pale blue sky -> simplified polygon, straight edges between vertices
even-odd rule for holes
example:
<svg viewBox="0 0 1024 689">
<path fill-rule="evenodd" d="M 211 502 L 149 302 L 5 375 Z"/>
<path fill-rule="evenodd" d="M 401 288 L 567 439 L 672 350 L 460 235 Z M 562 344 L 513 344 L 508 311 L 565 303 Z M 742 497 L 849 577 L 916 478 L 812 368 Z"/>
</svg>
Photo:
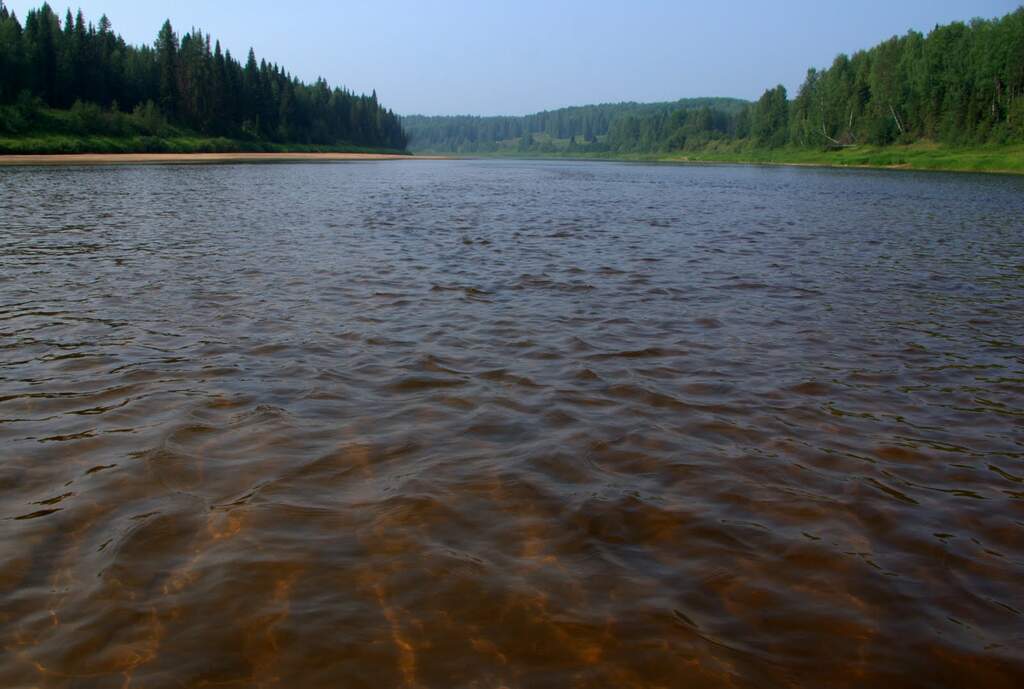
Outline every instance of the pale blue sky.
<svg viewBox="0 0 1024 689">
<path fill-rule="evenodd" d="M 129 43 L 151 43 L 164 19 L 169 17 L 180 35 L 195 25 L 217 38 L 240 59 L 252 44 L 259 56 L 278 63 L 307 82 L 319 76 L 362 93 L 375 88 L 383 103 L 401 114 L 521 114 L 568 105 L 628 100 L 653 101 L 702 96 L 758 97 L 765 88 L 780 83 L 795 91 L 809 66 L 827 66 L 838 52 L 853 52 L 911 28 L 927 32 L 938 23 L 1004 15 L 1020 5 L 1020 0 L 705 0 L 633 0 L 627 3 L 598 0 L 448 0 L 393 0 L 370 2 L 302 0 L 292 3 L 267 0 L 182 0 L 155 2 L 140 0 L 78 0 L 75 4 L 94 22 L 105 12 Z M 42 0 L 4 0 L 21 17 Z M 69 3 L 58 0 L 50 3 L 62 16 Z"/>
</svg>

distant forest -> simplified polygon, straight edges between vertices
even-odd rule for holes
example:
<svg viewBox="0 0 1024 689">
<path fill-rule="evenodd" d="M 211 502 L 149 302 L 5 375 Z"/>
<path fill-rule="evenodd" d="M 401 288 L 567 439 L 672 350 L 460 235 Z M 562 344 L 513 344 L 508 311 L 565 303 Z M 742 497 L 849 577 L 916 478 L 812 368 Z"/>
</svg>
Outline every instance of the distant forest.
<svg viewBox="0 0 1024 689">
<path fill-rule="evenodd" d="M 404 117 L 412 150 L 471 153 L 488 151 L 650 153 L 704 149 L 713 142 L 741 143 L 757 147 L 847 148 L 862 144 L 882 145 L 928 141 L 960 146 L 1024 142 L 1024 7 L 1000 19 L 959 22 L 937 27 L 927 35 L 912 31 L 850 56 L 840 54 L 827 70 L 810 69 L 795 98 L 791 99 L 782 85 L 769 89 L 754 103 L 725 99 L 695 99 L 652 105 L 622 104 L 571 108 L 522 117 Z"/>
<path fill-rule="evenodd" d="M 405 150 L 406 137 L 398 117 L 378 103 L 376 95 L 358 95 L 327 84 L 323 79 L 307 85 L 277 65 L 257 60 L 251 48 L 244 65 L 196 27 L 179 38 L 168 21 L 163 25 L 153 46 L 129 46 L 113 29 L 105 15 L 95 24 L 86 22 L 80 10 L 74 18 L 69 10 L 62 22 L 47 4 L 26 14 L 24 24 L 0 2 L 0 133 L 11 135 L 40 130 L 41 112 L 48 108 L 70 111 L 72 117 L 50 119 L 67 126 L 72 134 L 101 134 L 110 136 L 165 135 L 170 127 L 182 127 L 205 136 L 304 144 L 343 144 Z"/>
<path fill-rule="evenodd" d="M 504 141 L 528 139 L 526 146 L 542 147 L 545 141 L 574 139 L 580 144 L 596 144 L 599 138 L 607 135 L 613 122 L 624 117 L 665 116 L 675 112 L 704 109 L 735 115 L 748 105 L 747 101 L 729 98 L 693 98 L 672 102 L 643 104 L 631 102 L 570 107 L 523 116 L 426 116 L 416 115 L 403 117 L 402 121 L 414 149 L 441 152 L 492 152 L 498 150 Z"/>
</svg>

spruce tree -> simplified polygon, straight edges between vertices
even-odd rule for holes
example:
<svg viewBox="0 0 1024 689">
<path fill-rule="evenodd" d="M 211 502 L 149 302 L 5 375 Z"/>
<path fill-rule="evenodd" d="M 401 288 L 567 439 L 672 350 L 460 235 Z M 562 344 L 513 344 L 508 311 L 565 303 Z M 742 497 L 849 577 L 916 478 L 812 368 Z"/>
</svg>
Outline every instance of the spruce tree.
<svg viewBox="0 0 1024 689">
<path fill-rule="evenodd" d="M 165 114 L 173 116 L 178 111 L 178 89 L 177 78 L 178 38 L 174 32 L 171 24 L 168 19 L 163 25 L 156 40 L 156 54 L 159 78 L 159 106 Z"/>
</svg>

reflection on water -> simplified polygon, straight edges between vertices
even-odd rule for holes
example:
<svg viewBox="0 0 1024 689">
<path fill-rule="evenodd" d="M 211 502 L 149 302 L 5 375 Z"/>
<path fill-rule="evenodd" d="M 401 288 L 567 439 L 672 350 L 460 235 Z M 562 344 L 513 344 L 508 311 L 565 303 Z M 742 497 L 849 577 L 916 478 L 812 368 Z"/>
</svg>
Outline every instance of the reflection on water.
<svg viewBox="0 0 1024 689">
<path fill-rule="evenodd" d="M 0 170 L 0 685 L 7 687 L 560 687 L 1021 686 L 1024 669 L 1024 277 L 1024 181 L 1010 178 L 721 167 L 657 167 L 606 163 L 411 162 L 369 164 Z"/>
</svg>

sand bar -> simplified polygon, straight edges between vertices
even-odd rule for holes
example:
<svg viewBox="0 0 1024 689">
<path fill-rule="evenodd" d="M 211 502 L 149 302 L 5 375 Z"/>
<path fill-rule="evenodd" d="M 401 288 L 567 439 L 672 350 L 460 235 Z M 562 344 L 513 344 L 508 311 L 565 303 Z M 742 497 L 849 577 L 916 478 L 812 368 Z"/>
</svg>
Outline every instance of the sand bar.
<svg viewBox="0 0 1024 689">
<path fill-rule="evenodd" d="M 255 162 L 309 162 L 438 159 L 424 156 L 415 158 L 405 155 L 362 153 L 313 153 L 297 152 L 295 153 L 136 153 L 114 154 L 49 154 L 27 155 L 0 155 L 0 165 L 94 165 L 117 164 L 177 164 Z"/>
</svg>

